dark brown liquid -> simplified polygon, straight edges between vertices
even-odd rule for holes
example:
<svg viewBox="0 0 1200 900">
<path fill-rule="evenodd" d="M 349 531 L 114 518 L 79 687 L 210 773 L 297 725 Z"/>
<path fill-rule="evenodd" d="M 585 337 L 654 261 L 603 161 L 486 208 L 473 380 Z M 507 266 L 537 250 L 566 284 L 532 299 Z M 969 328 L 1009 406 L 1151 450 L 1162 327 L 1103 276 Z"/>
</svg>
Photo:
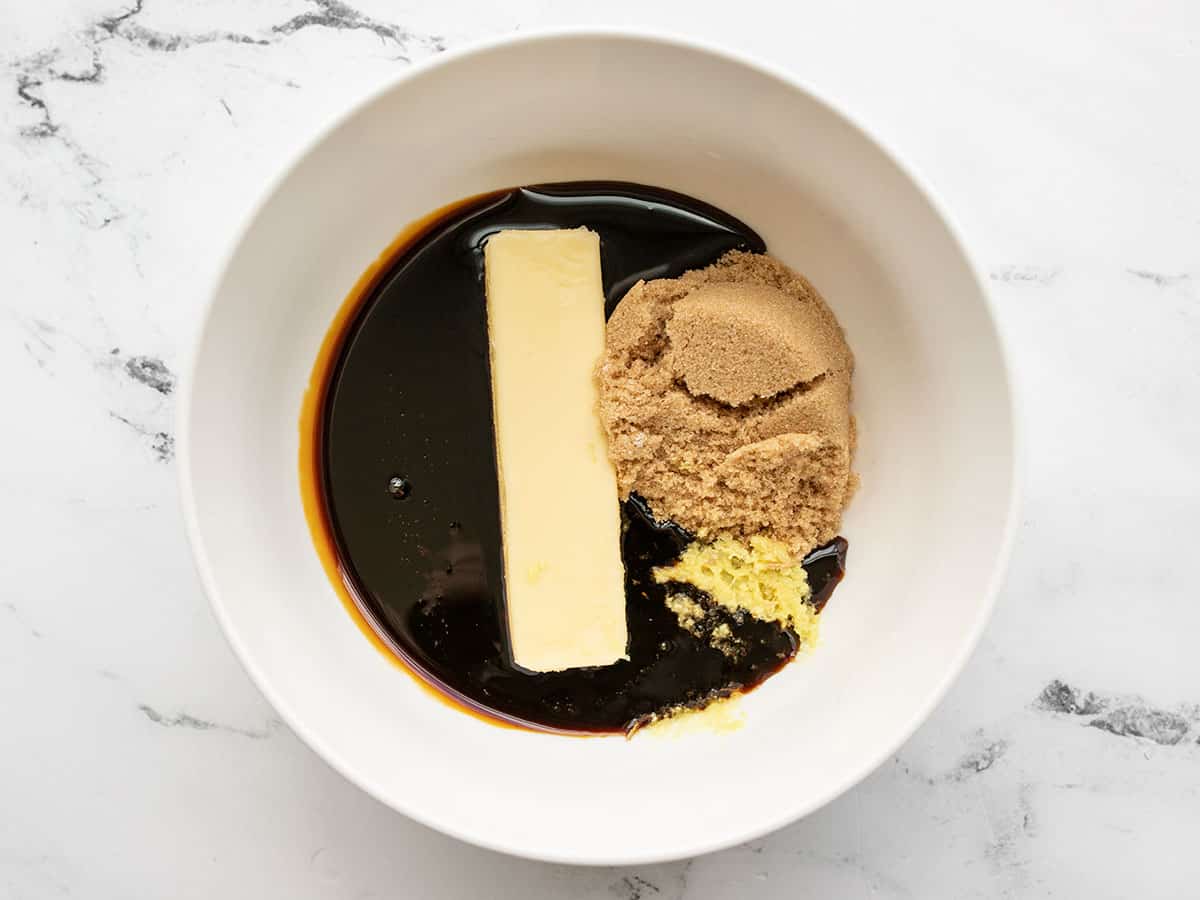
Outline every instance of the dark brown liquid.
<svg viewBox="0 0 1200 900">
<path fill-rule="evenodd" d="M 400 658 L 455 699 L 486 714 L 538 728 L 580 732 L 618 731 L 659 709 L 694 703 L 756 685 L 795 653 L 796 637 L 786 629 L 745 616 L 729 617 L 729 625 L 746 650 L 733 659 L 681 629 L 650 569 L 674 560 L 689 537 L 675 526 L 657 524 L 635 497 L 622 506 L 630 659 L 607 667 L 534 674 L 513 667 L 506 643 L 498 486 L 495 463 L 482 249 L 488 236 L 504 229 L 588 227 L 599 234 L 607 314 L 636 280 L 673 276 L 709 264 L 731 248 L 763 252 L 763 241 L 741 222 L 697 200 L 657 189 L 621 183 L 570 183 L 504 191 L 457 208 L 403 248 L 350 323 L 333 367 L 318 422 L 322 499 L 338 558 L 356 603 L 370 625 Z M 844 540 L 805 561 L 819 607 L 844 571 Z M 546 528 L 571 528 L 546 509 Z"/>
</svg>

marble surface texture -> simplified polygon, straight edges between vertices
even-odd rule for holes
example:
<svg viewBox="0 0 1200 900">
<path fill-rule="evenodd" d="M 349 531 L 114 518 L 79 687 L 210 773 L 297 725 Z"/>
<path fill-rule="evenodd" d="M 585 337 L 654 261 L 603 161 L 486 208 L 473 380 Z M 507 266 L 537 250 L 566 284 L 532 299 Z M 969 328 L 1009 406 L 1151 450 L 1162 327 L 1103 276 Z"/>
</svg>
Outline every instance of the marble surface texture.
<svg viewBox="0 0 1200 900">
<path fill-rule="evenodd" d="M 621 900 L 756 898 L 1186 897 L 1200 893 L 1200 607 L 1191 565 L 1200 532 L 1200 9 L 1193 0 L 812 3 L 609 0 L 606 4 L 460 0 L 7 0 L 0 11 L 0 381 L 4 408 L 0 484 L 0 898 L 615 898 Z M 560 24 L 640 25 L 714 39 L 785 66 L 867 122 L 940 190 L 986 268 L 1020 379 L 1029 456 L 1027 492 L 1013 564 L 994 619 L 966 672 L 928 723 L 873 776 L 825 809 L 761 841 L 690 861 L 632 869 L 578 869 L 520 861 L 466 846 L 401 818 L 344 782 L 286 729 L 248 681 L 218 631 L 193 571 L 175 496 L 172 425 L 174 392 L 218 254 L 267 176 L 345 102 L 420 59 L 477 38 Z"/>
</svg>

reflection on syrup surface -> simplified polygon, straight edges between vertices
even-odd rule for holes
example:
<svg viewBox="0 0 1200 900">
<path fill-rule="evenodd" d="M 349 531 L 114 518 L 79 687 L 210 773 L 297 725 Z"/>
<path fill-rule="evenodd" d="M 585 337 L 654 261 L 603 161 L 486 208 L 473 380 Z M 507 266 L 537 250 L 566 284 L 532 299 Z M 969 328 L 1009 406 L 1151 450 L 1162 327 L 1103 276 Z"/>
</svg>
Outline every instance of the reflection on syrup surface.
<svg viewBox="0 0 1200 900">
<path fill-rule="evenodd" d="M 762 239 L 737 220 L 696 200 L 650 187 L 599 182 L 561 184 L 499 192 L 464 201 L 410 230 L 360 283 L 322 350 L 302 423 L 302 475 L 309 479 L 305 500 L 318 550 L 352 597 L 355 611 L 377 645 L 395 655 L 427 682 L 472 710 L 530 727 L 571 732 L 612 732 L 663 707 L 691 703 L 759 683 L 795 654 L 795 638 L 781 627 L 748 618 L 733 626 L 748 651 L 734 660 L 679 628 L 649 570 L 673 560 L 688 537 L 673 526 L 657 525 L 635 498 L 623 504 L 623 544 L 630 639 L 629 660 L 607 667 L 532 674 L 513 667 L 505 645 L 498 489 L 494 453 L 482 248 L 487 236 L 507 228 L 588 227 L 599 233 L 608 314 L 634 281 L 671 276 L 711 263 L 729 249 L 764 251 Z M 841 542 L 807 566 L 820 604 L 841 576 L 846 545 Z M 545 510 L 547 529 L 572 526 Z M 554 414 L 531 401 L 530 415 Z"/>
</svg>

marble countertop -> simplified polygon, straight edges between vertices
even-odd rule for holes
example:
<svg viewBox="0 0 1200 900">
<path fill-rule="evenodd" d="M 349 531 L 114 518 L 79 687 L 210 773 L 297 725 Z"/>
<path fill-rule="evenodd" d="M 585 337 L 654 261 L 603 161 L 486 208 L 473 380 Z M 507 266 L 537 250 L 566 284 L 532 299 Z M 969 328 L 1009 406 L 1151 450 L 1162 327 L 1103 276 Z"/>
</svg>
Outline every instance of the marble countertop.
<svg viewBox="0 0 1200 900">
<path fill-rule="evenodd" d="M 1188 0 L 961 3 L 780 4 L 610 1 L 601 7 L 543 0 L 412 2 L 391 0 L 48 0 L 9 6 L 0 32 L 0 350 L 5 430 L 0 462 L 0 898 L 182 898 L 684 898 L 1183 897 L 1200 885 L 1200 602 L 1188 566 L 1200 533 L 1200 6 Z M 511 859 L 461 844 L 396 815 L 339 778 L 279 722 L 225 646 L 194 574 L 175 496 L 172 425 L 173 392 L 218 254 L 264 180 L 290 151 L 348 100 L 419 59 L 479 37 L 565 24 L 636 24 L 718 40 L 788 68 L 870 124 L 940 190 L 986 268 L 1022 386 L 1029 457 L 1027 495 L 1011 571 L 994 619 L 966 672 L 929 722 L 879 771 L 827 808 L 761 841 L 685 862 L 628 869 L 576 869 Z"/>
</svg>

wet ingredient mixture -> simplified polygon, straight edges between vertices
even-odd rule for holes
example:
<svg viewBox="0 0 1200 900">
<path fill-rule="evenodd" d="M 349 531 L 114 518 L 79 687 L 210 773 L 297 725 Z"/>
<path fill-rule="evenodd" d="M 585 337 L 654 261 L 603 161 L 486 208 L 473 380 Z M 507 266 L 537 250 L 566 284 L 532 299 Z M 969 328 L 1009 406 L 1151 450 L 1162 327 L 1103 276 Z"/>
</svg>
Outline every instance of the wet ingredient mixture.
<svg viewBox="0 0 1200 900">
<path fill-rule="evenodd" d="M 486 239 L 502 230 L 586 227 L 599 235 L 606 316 L 637 282 L 670 279 L 710 266 L 731 251 L 763 253 L 763 241 L 742 222 L 699 201 L 654 188 L 618 183 L 567 183 L 496 192 L 458 205 L 401 244 L 364 289 L 340 333 L 327 368 L 314 373 L 315 409 L 309 470 L 315 482 L 309 506 L 318 548 L 335 564 L 355 609 L 381 644 L 431 685 L 471 710 L 528 727 L 569 732 L 620 732 L 666 708 L 695 705 L 754 686 L 790 659 L 798 645 L 789 627 L 722 607 L 690 585 L 657 580 L 654 570 L 673 565 L 694 537 L 633 492 L 621 503 L 621 551 L 624 569 L 629 658 L 607 666 L 532 673 L 513 665 L 505 625 L 504 586 L 483 258 Z M 815 549 L 803 563 L 813 606 L 822 605 L 844 571 L 845 543 L 837 541 Z M 667 597 L 687 595 L 704 614 L 694 628 L 683 628 Z M 544 512 L 546 529 L 572 528 L 549 507 Z M 529 416 L 554 415 L 532 402 Z"/>
</svg>

